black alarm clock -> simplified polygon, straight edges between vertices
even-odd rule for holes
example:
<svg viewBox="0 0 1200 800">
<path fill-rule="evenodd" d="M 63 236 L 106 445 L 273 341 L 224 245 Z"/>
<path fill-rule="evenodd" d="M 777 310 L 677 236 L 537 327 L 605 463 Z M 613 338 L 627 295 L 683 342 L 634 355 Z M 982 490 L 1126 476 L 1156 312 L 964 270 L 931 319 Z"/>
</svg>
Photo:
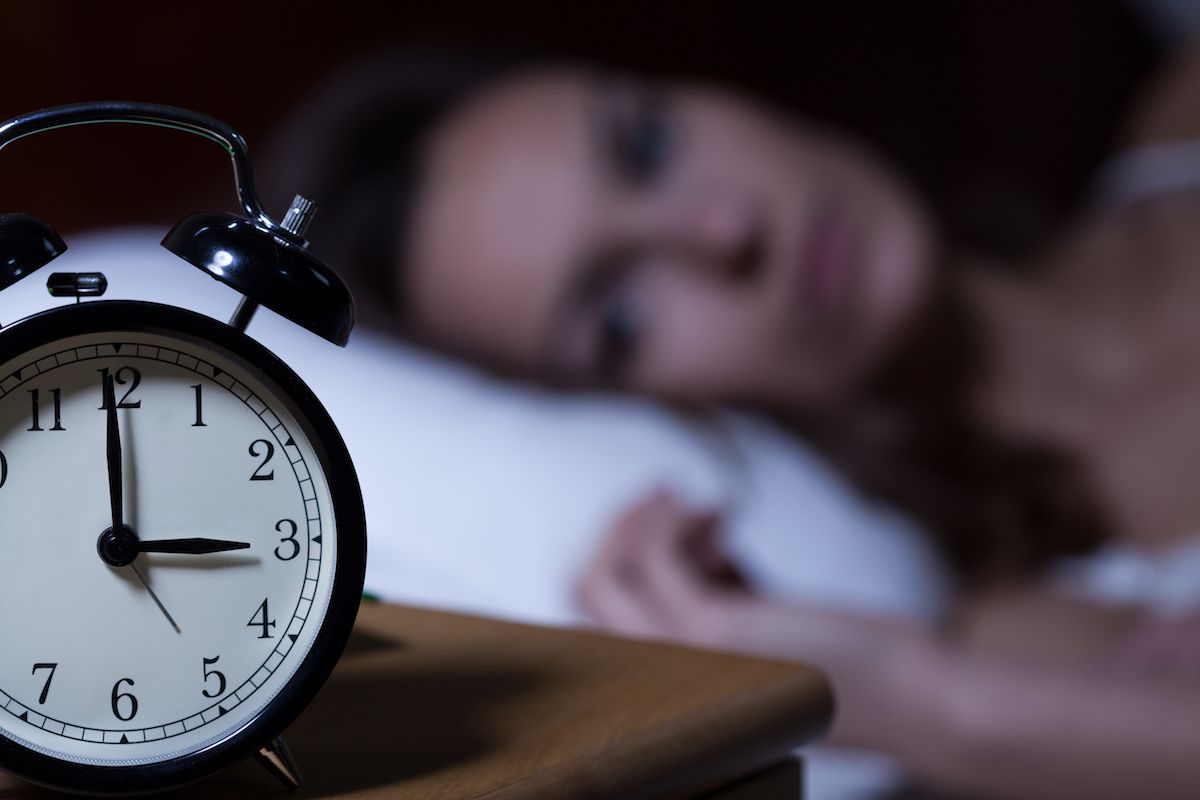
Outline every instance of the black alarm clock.
<svg viewBox="0 0 1200 800">
<path fill-rule="evenodd" d="M 0 328 L 0 769 L 55 789 L 102 794 L 140 793 L 181 786 L 254 754 L 292 786 L 300 777 L 280 735 L 326 681 L 351 632 L 363 589 L 366 554 L 364 508 L 352 460 L 329 414 L 294 371 L 244 332 L 260 304 L 335 344 L 345 345 L 354 321 L 352 298 L 342 281 L 308 251 L 303 233 L 314 206 L 299 196 L 279 224 L 265 214 L 257 198 L 246 142 L 224 123 L 182 109 L 135 103 L 91 103 L 44 110 L 0 124 L 0 148 L 28 135 L 65 126 L 105 122 L 152 124 L 198 134 L 222 145 L 231 155 L 242 214 L 204 213 L 188 217 L 165 235 L 164 247 L 244 296 L 228 324 L 173 305 L 102 299 L 107 281 L 101 273 L 56 273 L 46 281 L 51 294 L 75 300 Z M 0 214 L 0 291 L 33 274 L 66 248 L 48 225 L 26 214 Z"/>
</svg>

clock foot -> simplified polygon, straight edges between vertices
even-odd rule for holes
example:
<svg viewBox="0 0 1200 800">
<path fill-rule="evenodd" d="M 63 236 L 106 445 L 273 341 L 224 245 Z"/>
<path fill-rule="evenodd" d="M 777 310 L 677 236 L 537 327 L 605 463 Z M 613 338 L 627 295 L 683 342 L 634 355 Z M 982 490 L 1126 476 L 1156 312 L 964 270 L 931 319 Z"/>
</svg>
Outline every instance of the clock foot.
<svg viewBox="0 0 1200 800">
<path fill-rule="evenodd" d="M 302 784 L 302 777 L 297 767 L 290 751 L 282 737 L 277 737 L 257 752 L 256 757 L 260 763 L 286 786 L 290 789 L 297 789 Z"/>
</svg>

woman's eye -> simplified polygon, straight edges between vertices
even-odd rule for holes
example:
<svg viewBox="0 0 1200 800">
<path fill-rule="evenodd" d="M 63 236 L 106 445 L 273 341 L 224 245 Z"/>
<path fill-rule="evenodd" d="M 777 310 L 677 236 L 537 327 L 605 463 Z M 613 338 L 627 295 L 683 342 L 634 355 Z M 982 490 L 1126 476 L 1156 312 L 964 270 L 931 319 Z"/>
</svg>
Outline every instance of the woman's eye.
<svg viewBox="0 0 1200 800">
<path fill-rule="evenodd" d="M 626 112 L 616 126 L 613 143 L 615 163 L 622 176 L 633 185 L 644 185 L 652 182 L 661 176 L 667 166 L 673 144 L 673 136 L 667 111 L 661 98 L 654 95 L 646 95 L 638 98 Z"/>
<path fill-rule="evenodd" d="M 641 334 L 642 312 L 628 287 L 616 286 L 604 299 L 598 308 L 595 366 L 597 376 L 604 383 L 618 383 L 625 376 L 635 355 Z"/>
</svg>

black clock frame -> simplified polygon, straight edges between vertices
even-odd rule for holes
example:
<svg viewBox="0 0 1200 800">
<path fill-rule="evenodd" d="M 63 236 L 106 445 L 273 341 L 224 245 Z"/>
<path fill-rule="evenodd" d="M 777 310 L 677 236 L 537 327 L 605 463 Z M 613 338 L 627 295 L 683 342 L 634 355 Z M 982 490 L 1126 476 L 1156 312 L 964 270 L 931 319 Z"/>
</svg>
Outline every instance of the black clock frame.
<svg viewBox="0 0 1200 800">
<path fill-rule="evenodd" d="M 288 408 L 313 447 L 329 485 L 337 531 L 336 567 L 329 608 L 309 651 L 291 679 L 259 714 L 231 735 L 196 752 L 162 762 L 117 767 L 80 764 L 55 758 L 28 748 L 0 734 L 0 768 L 23 779 L 57 790 L 107 795 L 148 793 L 173 788 L 204 778 L 251 755 L 280 734 L 310 702 L 329 677 L 348 640 L 360 604 L 366 565 L 366 522 L 360 487 L 348 450 L 327 411 L 302 379 L 267 348 L 239 331 L 212 318 L 185 309 L 150 302 L 117 300 L 81 303 L 39 312 L 0 331 L 0 364 L 47 344 L 78 335 L 102 333 L 155 333 L 192 341 L 218 352 L 262 381 Z"/>
</svg>

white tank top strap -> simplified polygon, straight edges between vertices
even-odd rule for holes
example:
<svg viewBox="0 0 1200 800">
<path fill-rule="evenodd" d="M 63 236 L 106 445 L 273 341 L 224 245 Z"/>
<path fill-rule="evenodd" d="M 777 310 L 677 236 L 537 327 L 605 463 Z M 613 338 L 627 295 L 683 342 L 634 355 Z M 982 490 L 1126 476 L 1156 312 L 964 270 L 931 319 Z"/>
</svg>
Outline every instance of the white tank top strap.
<svg viewBox="0 0 1200 800">
<path fill-rule="evenodd" d="M 1125 543 L 1112 543 L 1092 556 L 1061 560 L 1052 571 L 1051 584 L 1067 592 L 1101 602 L 1138 605 L 1163 616 L 1175 616 L 1200 612 L 1200 535 L 1196 535 L 1165 550 L 1146 552 Z"/>
<path fill-rule="evenodd" d="M 1112 157 L 1097 174 L 1091 195 L 1091 208 L 1098 214 L 1124 210 L 1138 203 L 1166 193 L 1200 189 L 1200 138 L 1164 142 L 1145 145 Z"/>
</svg>

